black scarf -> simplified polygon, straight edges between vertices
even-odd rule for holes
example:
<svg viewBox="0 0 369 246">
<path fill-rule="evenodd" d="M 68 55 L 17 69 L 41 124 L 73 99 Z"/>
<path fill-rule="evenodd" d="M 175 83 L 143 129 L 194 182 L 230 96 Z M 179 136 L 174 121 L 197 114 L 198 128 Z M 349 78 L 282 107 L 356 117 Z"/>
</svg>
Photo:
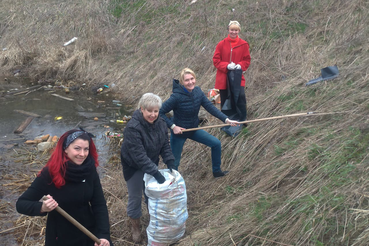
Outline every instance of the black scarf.
<svg viewBox="0 0 369 246">
<path fill-rule="evenodd" d="M 85 179 L 90 176 L 92 172 L 95 168 L 95 162 L 93 158 L 89 156 L 88 156 L 84 162 L 80 165 L 78 165 L 70 161 L 66 162 L 66 167 L 65 180 L 69 182 L 73 182 L 77 183 L 84 182 Z"/>
</svg>

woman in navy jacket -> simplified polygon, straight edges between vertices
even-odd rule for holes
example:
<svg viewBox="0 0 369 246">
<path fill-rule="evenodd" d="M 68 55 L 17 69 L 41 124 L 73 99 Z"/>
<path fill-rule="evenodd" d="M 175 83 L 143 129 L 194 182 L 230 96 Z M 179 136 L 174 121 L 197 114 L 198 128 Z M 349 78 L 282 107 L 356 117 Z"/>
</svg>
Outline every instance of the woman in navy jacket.
<svg viewBox="0 0 369 246">
<path fill-rule="evenodd" d="M 19 213 L 31 216 L 44 216 L 48 215 L 47 220 L 45 246 L 63 245 L 78 246 L 98 246 L 98 245 L 54 209 L 59 206 L 102 241 L 99 246 L 106 246 L 112 245 L 110 238 L 109 220 L 107 207 L 99 177 L 96 168 L 98 165 L 98 157 L 95 146 L 89 134 L 83 130 L 72 130 L 63 134 L 57 144 L 55 149 L 46 165 L 40 172 L 29 188 L 20 196 L 16 204 L 16 208 Z M 49 199 L 42 201 L 43 196 L 47 196 Z"/>
<path fill-rule="evenodd" d="M 196 82 L 196 77 L 194 72 L 188 68 L 181 70 L 180 81 L 173 79 L 173 93 L 168 100 L 164 102 L 160 111 L 160 116 L 165 119 L 168 127 L 172 129 L 170 140 L 171 147 L 175 160 L 174 165 L 177 170 L 180 163 L 182 149 L 187 138 L 188 138 L 211 147 L 212 165 L 213 177 L 220 177 L 226 175 L 229 171 L 222 171 L 220 167 L 221 163 L 221 142 L 214 136 L 203 130 L 199 130 L 181 133 L 183 129 L 190 128 L 196 128 L 199 124 L 198 114 L 201 106 L 203 106 L 208 112 L 222 121 L 233 126 L 238 125 L 238 121 L 229 120 L 226 115 L 219 111 L 208 99 L 199 87 L 195 86 Z M 165 115 L 173 109 L 174 118 L 169 118 Z"/>
</svg>

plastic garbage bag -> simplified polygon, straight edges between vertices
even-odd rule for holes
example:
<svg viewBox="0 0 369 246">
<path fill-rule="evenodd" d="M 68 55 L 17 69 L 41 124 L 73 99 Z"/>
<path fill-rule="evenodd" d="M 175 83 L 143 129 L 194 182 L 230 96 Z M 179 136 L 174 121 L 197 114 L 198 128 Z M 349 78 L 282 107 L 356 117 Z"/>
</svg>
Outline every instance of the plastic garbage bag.
<svg viewBox="0 0 369 246">
<path fill-rule="evenodd" d="M 242 125 L 238 125 L 240 126 L 225 126 L 220 129 L 229 135 L 233 137 L 236 137 L 242 130 Z"/>
<path fill-rule="evenodd" d="M 185 223 L 188 217 L 186 188 L 184 180 L 178 171 L 174 170 L 171 173 L 168 168 L 163 170 L 159 170 L 166 180 L 163 184 L 159 184 L 153 176 L 146 174 L 144 175 L 145 189 L 145 193 L 148 198 L 148 205 L 150 217 L 149 225 L 146 230 L 148 239 L 148 246 L 162 246 L 176 242 L 185 234 Z"/>
</svg>

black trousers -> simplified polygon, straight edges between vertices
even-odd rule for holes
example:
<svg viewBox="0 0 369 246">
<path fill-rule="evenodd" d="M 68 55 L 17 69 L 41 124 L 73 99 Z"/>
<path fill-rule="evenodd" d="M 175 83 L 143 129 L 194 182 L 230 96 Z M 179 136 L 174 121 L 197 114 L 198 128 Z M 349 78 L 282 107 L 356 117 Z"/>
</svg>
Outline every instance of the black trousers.
<svg viewBox="0 0 369 246">
<path fill-rule="evenodd" d="M 232 120 L 245 121 L 247 117 L 246 99 L 245 92 L 245 87 L 241 85 L 241 88 L 239 96 L 237 102 L 235 102 L 233 97 L 231 94 L 231 101 L 232 109 L 230 110 L 221 110 L 224 114 L 228 116 L 228 118 Z M 220 90 L 221 105 L 221 109 L 223 106 L 225 101 L 226 101 L 228 94 L 228 90 L 226 89 L 224 90 Z"/>
</svg>

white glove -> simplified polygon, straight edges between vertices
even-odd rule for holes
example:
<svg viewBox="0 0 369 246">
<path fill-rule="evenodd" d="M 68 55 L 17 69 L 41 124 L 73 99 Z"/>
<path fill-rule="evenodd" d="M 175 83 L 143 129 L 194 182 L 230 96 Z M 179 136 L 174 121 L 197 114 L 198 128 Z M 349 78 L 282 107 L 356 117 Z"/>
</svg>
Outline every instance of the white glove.
<svg viewBox="0 0 369 246">
<path fill-rule="evenodd" d="M 234 70 L 236 65 L 234 65 L 236 64 L 232 62 L 228 64 L 227 67 L 228 70 Z"/>
<path fill-rule="evenodd" d="M 235 67 L 235 69 L 241 69 L 241 65 L 239 64 L 238 63 Z"/>
<path fill-rule="evenodd" d="M 225 121 L 225 123 L 232 125 L 230 126 L 236 126 L 241 124 L 237 121 L 233 120 L 229 120 L 229 119 L 228 117 Z"/>
</svg>

